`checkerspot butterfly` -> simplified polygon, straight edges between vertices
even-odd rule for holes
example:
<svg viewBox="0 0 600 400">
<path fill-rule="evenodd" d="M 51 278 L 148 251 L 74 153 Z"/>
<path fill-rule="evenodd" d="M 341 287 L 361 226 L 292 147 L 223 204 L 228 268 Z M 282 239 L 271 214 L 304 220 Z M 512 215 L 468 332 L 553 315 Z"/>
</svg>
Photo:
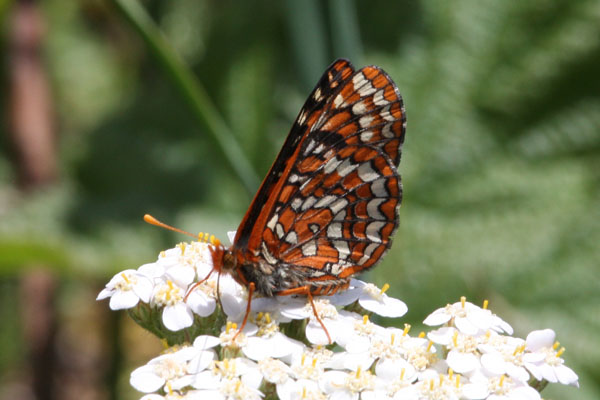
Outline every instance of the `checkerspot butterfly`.
<svg viewBox="0 0 600 400">
<path fill-rule="evenodd" d="M 265 296 L 306 295 L 310 301 L 316 318 L 329 336 L 317 313 L 312 299 L 312 295 L 330 295 L 348 287 L 352 276 L 374 266 L 383 256 L 391 244 L 391 238 L 398 225 L 398 210 L 402 195 L 400 177 L 397 171 L 405 132 L 406 117 L 402 99 L 395 84 L 385 72 L 376 66 L 368 66 L 356 71 L 349 61 L 340 58 L 329 66 L 304 104 L 280 152 L 255 196 L 238 229 L 232 247 L 215 246 L 212 251 L 214 271 L 230 274 L 250 291 L 243 327 L 249 314 L 252 294 L 256 291 Z"/>
<path fill-rule="evenodd" d="M 391 237 L 398 226 L 398 209 L 402 195 L 400 177 L 397 171 L 404 139 L 406 118 L 402 99 L 395 84 L 385 72 L 376 66 L 368 66 L 356 71 L 348 60 L 340 59 L 329 66 L 304 104 L 280 152 L 255 196 L 238 229 L 231 248 L 220 248 L 212 254 L 216 271 L 230 273 L 240 283 L 266 296 L 293 295 L 330 295 L 348 286 L 352 276 L 375 265 L 391 245 Z"/>
</svg>

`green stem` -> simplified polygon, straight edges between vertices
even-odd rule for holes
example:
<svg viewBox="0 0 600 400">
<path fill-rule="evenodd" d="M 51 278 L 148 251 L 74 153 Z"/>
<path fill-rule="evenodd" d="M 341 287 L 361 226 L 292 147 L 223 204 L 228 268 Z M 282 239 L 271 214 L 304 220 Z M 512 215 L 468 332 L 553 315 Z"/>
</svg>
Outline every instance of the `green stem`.
<svg viewBox="0 0 600 400">
<path fill-rule="evenodd" d="M 256 191 L 260 181 L 252 165 L 246 157 L 238 143 L 214 105 L 203 87 L 190 70 L 167 42 L 160 30 L 137 0 L 112 0 L 112 2 L 130 24 L 140 35 L 149 47 L 151 52 L 159 62 L 165 73 L 188 103 L 202 130 L 208 134 L 210 139 L 219 150 L 232 169 L 237 175 L 250 195 Z"/>
</svg>

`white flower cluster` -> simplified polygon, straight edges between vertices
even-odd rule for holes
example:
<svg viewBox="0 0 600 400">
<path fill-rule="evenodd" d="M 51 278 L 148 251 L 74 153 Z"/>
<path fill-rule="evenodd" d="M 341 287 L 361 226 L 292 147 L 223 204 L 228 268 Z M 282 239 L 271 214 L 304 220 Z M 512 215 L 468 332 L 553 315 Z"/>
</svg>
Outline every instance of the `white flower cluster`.
<svg viewBox="0 0 600 400">
<path fill-rule="evenodd" d="M 525 340 L 511 336 L 513 328 L 485 307 L 481 308 L 462 299 L 457 303 L 438 309 L 425 319 L 424 324 L 439 328 L 415 337 L 409 335 L 410 325 L 403 329 L 382 327 L 370 321 L 370 313 L 395 318 L 405 315 L 407 308 L 403 302 L 385 295 L 388 285 L 382 289 L 354 279 L 349 289 L 331 296 L 314 298 L 314 306 L 328 333 L 315 317 L 312 305 L 303 297 L 252 298 L 250 318 L 240 333 L 238 328 L 246 314 L 247 291 L 229 276 L 214 274 L 209 244 L 193 241 L 162 252 L 156 262 L 116 274 L 98 296 L 98 300 L 110 297 L 110 309 L 128 309 L 135 321 L 171 345 L 164 353 L 132 372 L 130 382 L 133 387 L 144 393 L 143 400 L 176 399 L 273 399 L 290 400 L 331 399 L 339 400 L 376 399 L 449 399 L 532 400 L 541 399 L 539 392 L 549 381 L 578 386 L 578 377 L 564 362 L 554 332 L 549 329 L 531 332 Z"/>
</svg>

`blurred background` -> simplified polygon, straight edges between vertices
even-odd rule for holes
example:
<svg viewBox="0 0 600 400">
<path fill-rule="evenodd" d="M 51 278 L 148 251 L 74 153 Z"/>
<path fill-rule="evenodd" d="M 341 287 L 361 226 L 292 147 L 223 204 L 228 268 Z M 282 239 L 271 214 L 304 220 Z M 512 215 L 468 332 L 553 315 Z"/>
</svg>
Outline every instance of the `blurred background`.
<svg viewBox="0 0 600 400">
<path fill-rule="evenodd" d="M 476 305 L 489 298 L 491 309 L 512 324 L 521 338 L 533 329 L 553 328 L 566 351 L 563 358 L 580 375 L 581 389 L 551 385 L 543 393 L 545 398 L 600 399 L 600 105 L 600 4 L 597 0 L 564 1 L 329 1 L 101 0 L 0 0 L 1 42 L 0 119 L 0 399 L 136 399 L 142 396 L 128 386 L 129 372 L 155 356 L 162 347 L 156 338 L 134 326 L 125 313 L 110 312 L 107 302 L 95 302 L 96 295 L 115 272 L 156 260 L 158 252 L 187 238 L 143 224 L 141 217 L 147 213 L 190 232 L 209 231 L 226 241 L 226 231 L 237 228 L 254 193 L 276 155 L 303 102 L 325 68 L 337 57 L 350 58 L 357 67 L 373 63 L 385 69 L 397 84 L 405 100 L 409 125 L 400 169 L 405 189 L 400 228 L 387 258 L 365 278 L 378 284 L 391 283 L 390 294 L 405 301 L 410 309 L 404 318 L 382 324 L 413 324 L 416 335 L 426 314 L 464 295 Z"/>
</svg>

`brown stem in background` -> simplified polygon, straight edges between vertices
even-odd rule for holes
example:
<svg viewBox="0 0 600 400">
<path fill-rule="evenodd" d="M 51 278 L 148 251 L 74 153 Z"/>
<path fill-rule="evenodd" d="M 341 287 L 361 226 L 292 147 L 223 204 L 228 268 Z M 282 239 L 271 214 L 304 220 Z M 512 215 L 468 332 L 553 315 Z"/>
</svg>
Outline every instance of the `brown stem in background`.
<svg viewBox="0 0 600 400">
<path fill-rule="evenodd" d="M 42 17 L 35 2 L 31 0 L 20 0 L 15 3 L 10 31 L 9 66 L 11 92 L 10 103 L 10 129 L 14 145 L 20 186 L 25 189 L 32 189 L 53 181 L 57 175 L 57 167 L 52 115 L 52 106 L 48 84 L 42 60 L 42 43 L 44 28 Z"/>
<path fill-rule="evenodd" d="M 37 400 L 49 400 L 55 398 L 56 357 L 55 348 L 57 323 L 55 307 L 56 282 L 51 272 L 46 268 L 41 267 L 24 275 L 21 280 L 21 307 L 24 338 L 29 348 L 29 368 L 31 375 L 31 389 Z"/>
<path fill-rule="evenodd" d="M 55 180 L 57 172 L 50 92 L 42 60 L 42 41 L 44 33 L 42 17 L 34 1 L 19 0 L 15 2 L 11 20 L 9 49 L 10 109 L 10 131 L 14 145 L 16 167 L 19 178 L 19 186 L 23 189 L 32 190 Z M 57 321 L 55 308 L 56 280 L 51 270 L 43 265 L 26 266 L 28 271 L 21 277 L 21 308 L 24 339 L 28 352 L 28 366 L 25 370 L 31 387 L 31 395 L 40 400 L 51 400 L 55 398 L 56 388 L 55 379 L 57 371 L 56 339 Z"/>
</svg>

